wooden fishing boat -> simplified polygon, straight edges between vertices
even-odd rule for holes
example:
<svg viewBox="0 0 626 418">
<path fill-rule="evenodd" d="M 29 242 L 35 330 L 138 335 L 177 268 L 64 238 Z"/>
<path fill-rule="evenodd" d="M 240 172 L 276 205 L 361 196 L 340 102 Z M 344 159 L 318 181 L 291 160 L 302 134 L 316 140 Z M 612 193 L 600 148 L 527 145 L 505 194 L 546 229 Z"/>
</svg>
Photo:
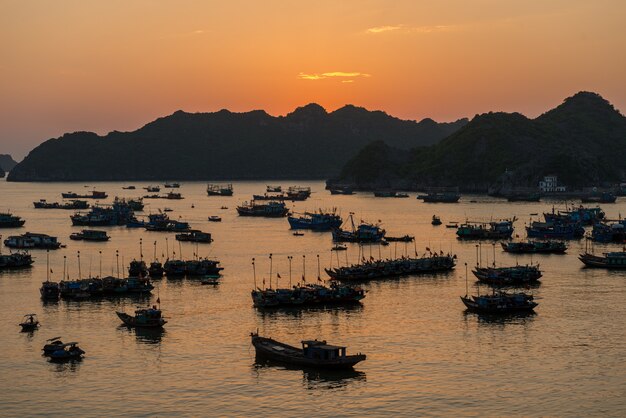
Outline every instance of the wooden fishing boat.
<svg viewBox="0 0 626 418">
<path fill-rule="evenodd" d="M 332 248 L 331 250 L 334 251 L 343 251 L 347 250 L 347 246 L 345 245 L 339 244 L 335 244 Z"/>
<path fill-rule="evenodd" d="M 346 355 L 346 347 L 329 345 L 326 341 L 310 340 L 305 340 L 301 341 L 302 349 L 279 342 L 273 339 L 259 336 L 258 333 L 250 333 L 252 345 L 255 347 L 257 357 L 295 366 L 330 369 L 350 369 L 360 362 L 366 360 L 366 355 L 359 353 L 355 355 Z"/>
<path fill-rule="evenodd" d="M 528 240 L 524 242 L 501 242 L 501 246 L 505 252 L 516 253 L 548 253 L 561 254 L 565 253 L 568 247 L 566 243 L 562 241 L 549 240 L 545 241 Z"/>
<path fill-rule="evenodd" d="M 219 216 L 215 215 L 212 215 L 208 217 L 208 221 L 213 222 L 221 222 L 222 220 L 223 219 Z"/>
<path fill-rule="evenodd" d="M 598 268 L 615 269 L 626 269 L 626 250 L 621 252 L 614 252 L 604 253 L 603 256 L 597 256 L 588 252 L 583 254 L 579 254 L 579 259 L 588 267 Z"/>
<path fill-rule="evenodd" d="M 163 319 L 161 310 L 154 304 L 151 308 L 143 309 L 137 309 L 134 316 L 132 316 L 123 312 L 116 312 L 117 315 L 124 324 L 125 325 L 131 327 L 141 327 L 156 328 L 161 327 L 168 322 L 164 319 Z"/>
<path fill-rule="evenodd" d="M 414 241 L 415 237 L 407 234 L 408 235 L 406 235 L 399 237 L 394 237 L 386 236 L 385 239 L 386 241 L 391 242 L 410 242 Z"/>
<path fill-rule="evenodd" d="M 435 226 L 441 225 L 442 223 L 441 219 L 436 215 L 433 215 L 432 219 L 431 224 Z"/>
<path fill-rule="evenodd" d="M 25 314 L 24 318 L 20 324 L 22 332 L 28 332 L 36 330 L 39 326 L 40 324 L 37 318 L 36 314 Z"/>
<path fill-rule="evenodd" d="M 505 314 L 531 312 L 539 304 L 533 301 L 533 296 L 523 293 L 508 293 L 501 291 L 494 291 L 492 295 L 461 296 L 462 301 L 468 310 L 479 313 L 494 314 Z"/>
<path fill-rule="evenodd" d="M 72 342 L 68 343 L 59 345 L 58 349 L 49 353 L 48 355 L 52 361 L 61 361 L 76 360 L 81 358 L 85 353 L 85 351 L 78 347 L 78 342 Z"/>
<path fill-rule="evenodd" d="M 55 351 L 59 350 L 64 344 L 61 340 L 60 336 L 56 337 L 54 337 L 46 340 L 46 343 L 43 348 L 43 354 L 47 356 L 48 355 Z"/>
</svg>

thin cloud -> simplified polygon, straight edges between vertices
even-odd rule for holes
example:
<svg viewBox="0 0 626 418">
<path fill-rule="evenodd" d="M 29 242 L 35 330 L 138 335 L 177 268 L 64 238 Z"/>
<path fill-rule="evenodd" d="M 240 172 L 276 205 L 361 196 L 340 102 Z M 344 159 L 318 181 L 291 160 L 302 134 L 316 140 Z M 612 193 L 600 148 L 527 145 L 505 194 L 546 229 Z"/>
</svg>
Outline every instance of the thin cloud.
<svg viewBox="0 0 626 418">
<path fill-rule="evenodd" d="M 392 31 L 398 30 L 402 28 L 404 26 L 400 25 L 393 26 L 391 25 L 387 25 L 385 26 L 380 26 L 367 29 L 366 32 L 369 33 L 375 34 Z"/>
<path fill-rule="evenodd" d="M 413 27 L 401 24 L 402 25 L 394 25 L 380 26 L 367 29 L 365 32 L 369 34 L 380 34 L 395 31 L 407 34 L 412 33 L 428 33 L 441 32 L 453 30 L 457 28 L 456 26 L 446 25 L 418 26 Z"/>
<path fill-rule="evenodd" d="M 299 73 L 298 78 L 305 80 L 317 80 L 331 78 L 349 78 L 352 80 L 340 80 L 343 82 L 353 82 L 355 78 L 371 77 L 371 75 L 366 73 L 354 72 L 348 72 L 334 71 L 336 72 L 314 73 L 311 74 L 307 73 Z"/>
</svg>

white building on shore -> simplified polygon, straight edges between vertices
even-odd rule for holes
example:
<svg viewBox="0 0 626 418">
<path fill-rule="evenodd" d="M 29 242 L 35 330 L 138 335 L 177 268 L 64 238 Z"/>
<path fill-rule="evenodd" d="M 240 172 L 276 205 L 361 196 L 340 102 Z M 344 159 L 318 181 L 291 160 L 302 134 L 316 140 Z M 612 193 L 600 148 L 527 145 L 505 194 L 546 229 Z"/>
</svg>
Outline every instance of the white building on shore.
<svg viewBox="0 0 626 418">
<path fill-rule="evenodd" d="M 550 175 L 546 176 L 545 175 L 543 180 L 539 182 L 539 186 L 540 192 L 545 193 L 566 192 L 566 186 L 558 186 L 558 180 L 556 175 Z"/>
</svg>

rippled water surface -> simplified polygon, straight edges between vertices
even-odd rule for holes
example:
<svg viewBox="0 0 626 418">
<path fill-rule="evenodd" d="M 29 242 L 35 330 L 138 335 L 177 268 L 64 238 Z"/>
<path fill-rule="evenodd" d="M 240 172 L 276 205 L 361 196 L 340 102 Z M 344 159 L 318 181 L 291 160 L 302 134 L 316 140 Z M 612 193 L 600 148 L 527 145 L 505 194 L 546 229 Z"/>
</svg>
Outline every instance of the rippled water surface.
<svg viewBox="0 0 626 418">
<path fill-rule="evenodd" d="M 460 265 L 451 273 L 374 282 L 364 285 L 368 292 L 360 307 L 265 311 L 253 309 L 249 293 L 253 286 L 251 257 L 257 257 L 257 279 L 269 274 L 268 253 L 274 253 L 274 271 L 279 271 L 283 285 L 289 280 L 287 256 L 294 255 L 293 278 L 302 276 L 302 255 L 307 255 L 306 279 L 316 281 L 318 253 L 323 268 L 331 264 L 331 233 L 310 233 L 297 237 L 291 234 L 286 219 L 241 218 L 235 213 L 236 204 L 265 189 L 264 182 L 238 182 L 233 197 L 207 197 L 204 183 L 182 183 L 183 201 L 149 200 L 144 213 L 168 206 L 175 210 L 169 215 L 189 221 L 193 227 L 213 233 L 214 243 L 198 246 L 199 255 L 218 258 L 226 270 L 218 287 L 204 286 L 193 280 L 160 279 L 155 282 L 168 323 L 162 333 L 123 329 L 114 312 L 156 301 L 157 290 L 149 300 L 118 299 L 81 302 L 41 303 L 38 288 L 46 276 L 46 251 L 32 251 L 37 260 L 30 270 L 0 272 L 0 367 L 3 383 L 0 393 L 1 416 L 50 415 L 111 416 L 311 415 L 326 416 L 532 415 L 626 415 L 626 273 L 584 269 L 577 258 L 585 242 L 573 240 L 567 255 L 533 256 L 545 272 L 541 285 L 533 291 L 540 302 L 535 315 L 496 320 L 466 313 L 458 296 L 465 295 L 465 263 L 476 264 L 475 242 L 457 242 L 453 229 L 431 226 L 430 218 L 437 213 L 444 222 L 517 216 L 516 233 L 523 237 L 528 215 L 551 209 L 553 202 L 511 203 L 480 196 L 464 196 L 459 204 L 425 204 L 415 199 L 385 199 L 362 193 L 351 196 L 331 196 L 320 182 L 299 182 L 314 189 L 311 200 L 292 204 L 297 211 L 337 207 L 345 217 L 351 210 L 357 219 L 381 220 L 389 235 L 414 234 L 417 244 L 364 247 L 366 257 L 421 253 L 426 249 L 457 253 Z M 82 228 L 71 226 L 68 210 L 34 210 L 32 202 L 42 198 L 56 202 L 62 191 L 86 192 L 85 183 L 0 183 L 0 210 L 9 209 L 27 220 L 24 228 L 0 230 L 4 236 L 30 231 L 57 235 L 68 247 L 50 253 L 52 279 L 60 279 L 66 254 L 71 278 L 78 276 L 76 253 L 80 249 L 82 276 L 100 274 L 100 250 L 103 276 L 115 271 L 115 250 L 127 261 L 139 257 L 139 239 L 143 237 L 145 258 L 152 259 L 155 239 L 159 258 L 168 251 L 192 258 L 197 246 L 190 244 L 179 245 L 171 234 L 107 226 L 111 241 L 103 243 L 69 241 L 69 234 Z M 256 364 L 248 333 L 258 329 L 260 334 L 296 345 L 303 338 L 323 338 L 369 355 L 352 373 L 325 373 Z M 45 339 L 57 336 L 80 342 L 87 354 L 81 363 L 54 365 L 40 355 Z M 121 197 L 142 196 L 146 184 L 136 183 L 138 190 L 122 190 L 122 183 L 100 183 L 88 185 Z M 22 314 L 36 312 L 43 326 L 32 334 L 18 332 Z M 530 263 L 532 257 L 507 255 L 495 247 L 496 264 Z M 616 204 L 603 206 L 610 218 L 626 213 L 626 201 L 621 198 Z M 483 263 L 493 263 L 493 247 L 486 243 L 481 248 Z M 356 261 L 359 247 L 352 245 L 338 259 Z M 222 215 L 222 223 L 207 222 L 208 215 Z M 596 246 L 596 252 L 620 246 Z"/>
</svg>

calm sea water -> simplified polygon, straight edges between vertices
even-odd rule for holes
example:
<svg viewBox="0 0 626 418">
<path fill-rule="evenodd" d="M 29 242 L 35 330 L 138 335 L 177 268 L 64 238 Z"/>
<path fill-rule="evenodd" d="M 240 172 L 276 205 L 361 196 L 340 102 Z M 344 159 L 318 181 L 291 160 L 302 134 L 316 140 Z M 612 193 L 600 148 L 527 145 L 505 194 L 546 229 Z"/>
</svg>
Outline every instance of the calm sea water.
<svg viewBox="0 0 626 418">
<path fill-rule="evenodd" d="M 115 299 L 90 302 L 41 303 L 37 289 L 46 277 L 46 251 L 32 251 L 37 260 L 30 270 L 0 273 L 0 368 L 3 382 L 0 394 L 0 416 L 76 415 L 85 416 L 227 416 L 274 415 L 360 416 L 364 415 L 419 416 L 537 416 L 626 415 L 626 273 L 584 269 L 576 256 L 584 247 L 584 241 L 572 241 L 567 255 L 532 256 L 544 269 L 543 284 L 533 291 L 540 302 L 535 315 L 496 320 L 466 313 L 458 296 L 465 295 L 465 263 L 476 264 L 475 242 L 457 242 L 454 230 L 429 224 L 434 213 L 445 222 L 517 216 L 516 231 L 522 238 L 529 215 L 551 209 L 553 202 L 510 203 L 481 196 L 464 196 L 459 204 L 425 204 L 415 199 L 383 199 L 364 192 L 351 196 L 331 196 L 320 182 L 298 182 L 313 189 L 312 199 L 292 204 L 297 211 L 336 207 L 346 217 L 352 210 L 357 220 L 382 221 L 389 235 L 414 234 L 418 253 L 428 248 L 458 254 L 459 264 L 453 273 L 374 282 L 364 285 L 368 292 L 360 307 L 265 311 L 253 309 L 249 293 L 253 286 L 251 259 L 256 256 L 258 281 L 269 272 L 268 254 L 273 252 L 274 268 L 288 284 L 288 255 L 294 256 L 293 279 L 302 275 L 302 255 L 306 255 L 306 276 L 313 281 L 317 278 L 317 254 L 323 268 L 331 264 L 331 233 L 307 233 L 300 237 L 292 236 L 286 219 L 238 218 L 234 206 L 266 188 L 264 182 L 236 182 L 234 197 L 207 197 L 204 183 L 182 183 L 183 201 L 147 200 L 146 213 L 168 206 L 175 210 L 169 215 L 189 221 L 194 228 L 212 232 L 215 242 L 197 247 L 200 255 L 218 258 L 226 269 L 218 287 L 202 286 L 198 281 L 162 279 L 155 282 L 168 323 L 162 333 L 129 330 L 120 326 L 115 310 L 132 311 L 136 306 L 155 302 L 157 290 L 150 300 Z M 147 184 L 136 183 L 138 190 L 123 190 L 121 183 L 35 183 L 1 183 L 0 210 L 9 209 L 27 220 L 24 228 L 0 230 L 4 236 L 30 231 L 57 235 L 68 247 L 49 253 L 53 279 L 60 280 L 66 255 L 71 278 L 78 276 L 76 254 L 80 249 L 82 275 L 114 272 L 116 249 L 128 260 L 139 257 L 139 240 L 143 237 L 145 258 L 152 259 L 155 240 L 159 259 L 167 250 L 191 258 L 197 246 L 190 244 L 179 245 L 172 234 L 107 226 L 112 239 L 105 243 L 73 242 L 67 237 L 81 227 L 72 227 L 67 210 L 34 210 L 32 202 L 41 198 L 58 202 L 62 191 L 88 192 L 93 187 L 121 197 L 141 196 Z M 331 374 L 256 365 L 248 333 L 257 329 L 263 335 L 296 345 L 303 338 L 323 338 L 369 355 L 352 373 Z M 57 336 L 80 342 L 87 354 L 81 363 L 53 365 L 40 355 L 45 339 Z M 18 324 L 25 313 L 37 313 L 43 326 L 32 334 L 20 333 Z M 531 257 L 507 255 L 495 247 L 496 264 L 531 263 Z M 381 248 L 381 256 L 412 254 L 416 248 L 401 243 Z M 603 207 L 610 218 L 626 213 L 626 200 Z M 482 263 L 493 263 L 493 246 L 482 245 Z M 352 244 L 339 261 L 357 260 L 358 247 Z M 365 247 L 366 257 L 378 257 L 379 246 Z M 208 215 L 222 215 L 222 223 L 208 223 Z M 595 246 L 597 252 L 618 246 Z"/>
</svg>

